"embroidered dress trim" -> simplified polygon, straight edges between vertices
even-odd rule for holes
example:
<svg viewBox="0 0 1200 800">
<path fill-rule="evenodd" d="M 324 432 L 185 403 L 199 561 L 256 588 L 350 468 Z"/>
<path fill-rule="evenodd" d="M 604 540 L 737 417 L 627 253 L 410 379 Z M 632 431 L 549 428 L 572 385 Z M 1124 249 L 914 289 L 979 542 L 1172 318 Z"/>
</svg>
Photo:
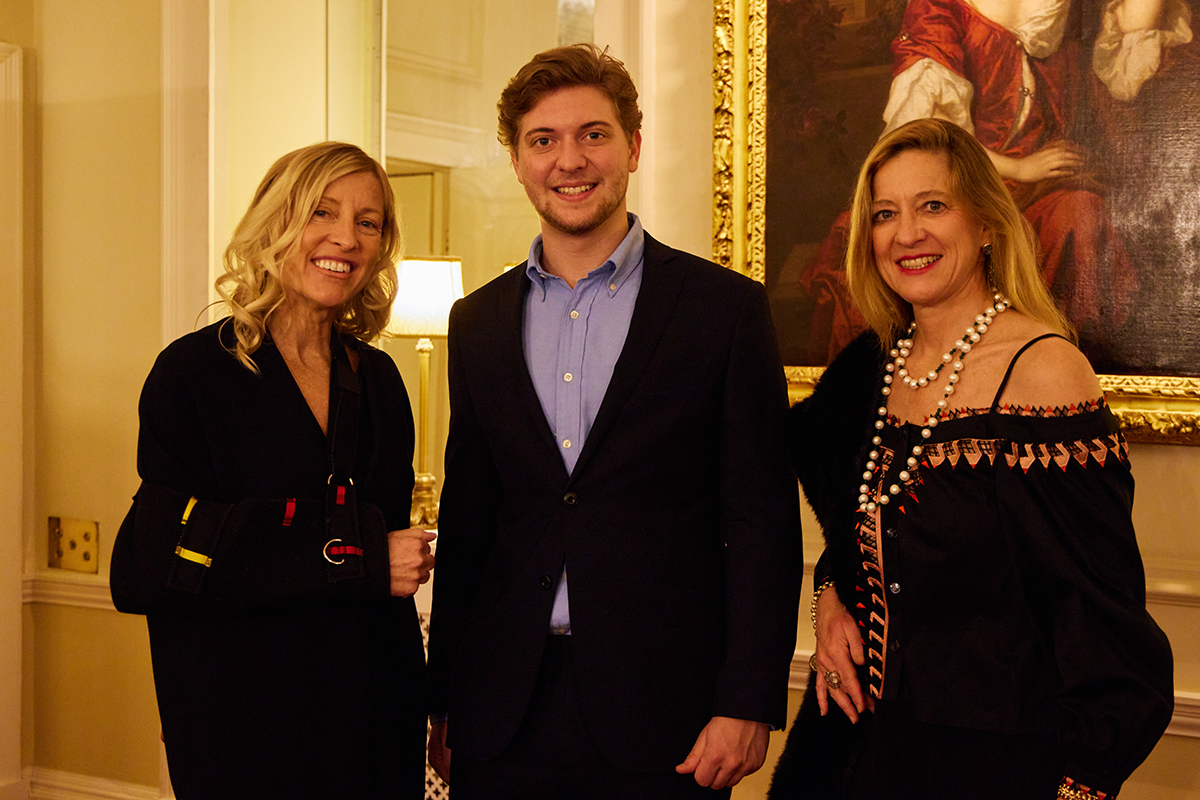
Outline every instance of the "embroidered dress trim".
<svg viewBox="0 0 1200 800">
<path fill-rule="evenodd" d="M 961 439 L 925 445 L 921 467 L 935 468 L 947 463 L 954 469 L 963 461 L 973 468 L 985 457 L 990 465 L 994 465 L 997 456 L 1002 454 L 1009 469 L 1019 467 L 1026 472 L 1036 464 L 1048 470 L 1052 463 L 1064 471 L 1073 459 L 1086 469 L 1091 460 L 1102 467 L 1110 456 L 1125 462 L 1128 458 L 1128 444 L 1120 434 L 1111 434 L 1105 437 L 1087 440 L 1047 443 L 1022 443 L 983 439 Z"/>
<path fill-rule="evenodd" d="M 888 639 L 888 609 L 884 588 L 886 584 L 879 534 L 882 528 L 882 514 L 886 505 L 877 503 L 873 510 L 862 514 L 856 530 L 857 546 L 862 557 L 857 575 L 856 596 L 860 598 L 854 612 L 865 648 L 868 674 L 867 689 L 874 698 L 881 698 L 886 668 L 886 643 Z M 884 478 L 888 473 L 894 457 L 892 450 L 880 446 L 879 469 L 875 471 L 876 480 L 869 491 L 876 500 L 886 491 Z M 904 494 L 911 495 L 911 491 L 906 486 Z"/>
<path fill-rule="evenodd" d="M 1059 785 L 1057 795 L 1061 800 L 1114 800 L 1116 795 L 1095 790 L 1068 777 L 1064 777 Z"/>
</svg>

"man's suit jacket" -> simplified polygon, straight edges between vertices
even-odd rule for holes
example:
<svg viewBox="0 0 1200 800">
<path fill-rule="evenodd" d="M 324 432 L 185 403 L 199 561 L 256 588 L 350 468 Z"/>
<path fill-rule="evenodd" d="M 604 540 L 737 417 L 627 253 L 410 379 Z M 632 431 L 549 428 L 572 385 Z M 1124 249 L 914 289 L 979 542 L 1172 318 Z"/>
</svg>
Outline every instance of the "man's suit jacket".
<svg viewBox="0 0 1200 800">
<path fill-rule="evenodd" d="M 483 760 L 500 754 L 518 728 L 533 690 L 549 625 L 557 578 L 568 564 L 574 669 L 581 713 L 598 746 L 616 763 L 637 771 L 670 769 L 683 760 L 710 717 L 720 715 L 785 725 L 788 668 L 793 653 L 801 569 L 797 484 L 788 469 L 782 425 L 787 406 L 786 386 L 763 286 L 735 273 L 646 238 L 643 280 L 623 350 L 573 473 L 568 474 L 523 359 L 522 323 L 529 280 L 523 267 L 511 270 L 454 305 L 448 344 L 451 418 L 440 520 L 429 657 L 435 712 L 449 712 L 449 747 Z"/>
</svg>

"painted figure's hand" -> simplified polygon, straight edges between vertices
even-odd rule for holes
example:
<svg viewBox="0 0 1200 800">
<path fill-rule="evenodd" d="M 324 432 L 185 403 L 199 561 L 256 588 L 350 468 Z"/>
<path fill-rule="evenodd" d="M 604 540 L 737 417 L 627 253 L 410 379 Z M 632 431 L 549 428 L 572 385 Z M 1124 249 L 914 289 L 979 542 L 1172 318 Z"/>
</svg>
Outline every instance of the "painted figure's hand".
<svg viewBox="0 0 1200 800">
<path fill-rule="evenodd" d="M 1020 158 L 989 153 L 1002 177 L 1020 182 L 1029 183 L 1055 178 L 1065 178 L 1076 174 L 1084 167 L 1085 155 L 1083 148 L 1068 142 L 1060 141 L 1051 144 L 1026 157 Z"/>
</svg>

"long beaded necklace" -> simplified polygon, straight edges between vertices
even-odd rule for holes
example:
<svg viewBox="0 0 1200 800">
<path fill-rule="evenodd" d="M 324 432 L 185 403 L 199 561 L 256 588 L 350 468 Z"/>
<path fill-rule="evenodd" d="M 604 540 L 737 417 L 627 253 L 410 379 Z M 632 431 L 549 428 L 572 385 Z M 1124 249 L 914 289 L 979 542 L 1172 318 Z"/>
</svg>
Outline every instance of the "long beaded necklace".
<svg viewBox="0 0 1200 800">
<path fill-rule="evenodd" d="M 1010 303 L 1001 293 L 993 291 L 993 304 L 978 316 L 960 340 L 943 356 L 937 368 L 918 378 L 913 378 L 905 367 L 906 359 L 910 354 L 917 325 L 914 319 L 905 335 L 889 353 L 893 360 L 886 365 L 881 394 L 886 398 L 891 392 L 895 377 L 899 377 L 905 385 L 914 390 L 924 388 L 937 379 L 943 367 L 949 364 L 952 370 L 936 410 L 919 432 L 922 442 L 931 437 L 933 428 L 938 425 L 940 416 L 948 406 L 948 398 L 953 393 L 963 367 L 963 359 L 987 331 L 997 315 L 1010 307 Z M 873 449 L 869 452 L 858 499 L 860 512 L 874 512 L 878 506 L 870 497 L 870 481 L 879 465 L 881 437 L 877 434 L 872 437 Z M 923 443 L 914 445 L 906 462 L 906 469 L 900 471 L 897 477 L 901 483 L 908 483 L 923 451 Z M 881 494 L 877 503 L 885 505 L 902 490 L 900 484 L 891 484 L 886 494 Z M 878 418 L 874 424 L 876 430 L 884 429 L 887 412 L 886 401 L 877 410 Z"/>
</svg>

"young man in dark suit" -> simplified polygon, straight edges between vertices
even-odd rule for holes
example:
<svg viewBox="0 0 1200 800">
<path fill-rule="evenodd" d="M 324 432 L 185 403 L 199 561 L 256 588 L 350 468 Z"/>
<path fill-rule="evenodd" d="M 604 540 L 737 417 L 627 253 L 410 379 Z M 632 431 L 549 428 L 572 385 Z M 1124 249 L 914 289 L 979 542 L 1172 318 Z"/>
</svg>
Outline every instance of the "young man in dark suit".
<svg viewBox="0 0 1200 800">
<path fill-rule="evenodd" d="M 719 798 L 764 761 L 769 729 L 783 727 L 800 583 L 798 493 L 784 454 L 785 383 L 763 286 L 652 239 L 626 207 L 627 176 L 637 168 L 642 143 L 636 89 L 620 62 L 589 44 L 544 51 L 518 72 L 501 95 L 499 137 L 542 223 L 525 264 L 492 281 L 454 306 L 448 347 L 451 411 L 429 655 L 434 707 L 429 760 L 451 783 L 454 800 L 517 798 Z"/>
</svg>

